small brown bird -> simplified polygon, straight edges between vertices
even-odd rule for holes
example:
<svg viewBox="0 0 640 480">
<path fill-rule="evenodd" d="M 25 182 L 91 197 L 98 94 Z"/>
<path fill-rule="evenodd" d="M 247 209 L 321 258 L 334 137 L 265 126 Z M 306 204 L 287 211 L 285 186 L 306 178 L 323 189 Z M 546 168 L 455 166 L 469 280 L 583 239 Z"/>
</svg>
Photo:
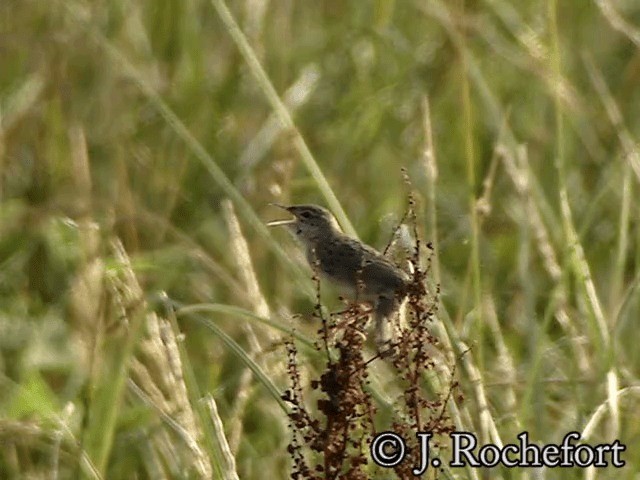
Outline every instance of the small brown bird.
<svg viewBox="0 0 640 480">
<path fill-rule="evenodd" d="M 350 237 L 342 232 L 334 216 L 326 209 L 312 204 L 287 206 L 272 204 L 291 213 L 295 218 L 267 222 L 268 226 L 287 225 L 305 249 L 306 257 L 313 269 L 317 268 L 322 276 L 346 291 L 347 295 L 356 300 L 369 303 L 373 306 L 376 334 L 376 342 L 379 349 L 388 341 L 384 332 L 390 318 L 398 310 L 403 299 L 406 295 L 406 289 L 409 279 L 407 274 L 373 248 L 356 239 Z"/>
</svg>

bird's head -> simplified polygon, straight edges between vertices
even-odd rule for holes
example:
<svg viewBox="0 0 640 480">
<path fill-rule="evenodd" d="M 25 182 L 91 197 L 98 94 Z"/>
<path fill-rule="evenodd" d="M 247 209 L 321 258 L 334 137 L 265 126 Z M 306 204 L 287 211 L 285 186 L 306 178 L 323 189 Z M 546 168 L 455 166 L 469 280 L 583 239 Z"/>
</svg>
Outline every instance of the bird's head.
<svg viewBox="0 0 640 480">
<path fill-rule="evenodd" d="M 294 233 L 296 237 L 303 241 L 314 241 L 324 237 L 329 236 L 341 231 L 337 221 L 333 215 L 325 208 L 313 204 L 285 206 L 277 204 L 271 204 L 277 207 L 285 210 L 292 214 L 293 218 L 289 219 L 272 221 L 267 223 L 268 226 L 273 226 L 286 225 Z"/>
</svg>

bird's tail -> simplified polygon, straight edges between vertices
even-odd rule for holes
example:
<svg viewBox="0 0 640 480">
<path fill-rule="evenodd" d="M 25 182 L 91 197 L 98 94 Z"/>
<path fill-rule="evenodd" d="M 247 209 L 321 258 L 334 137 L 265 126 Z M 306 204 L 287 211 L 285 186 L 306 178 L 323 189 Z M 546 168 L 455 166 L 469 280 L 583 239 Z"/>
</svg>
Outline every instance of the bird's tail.
<svg viewBox="0 0 640 480">
<path fill-rule="evenodd" d="M 390 350 L 391 346 L 393 325 L 392 324 L 393 315 L 398 311 L 400 304 L 395 298 L 379 297 L 374 309 L 375 339 L 376 346 L 379 354 L 383 356 Z"/>
</svg>

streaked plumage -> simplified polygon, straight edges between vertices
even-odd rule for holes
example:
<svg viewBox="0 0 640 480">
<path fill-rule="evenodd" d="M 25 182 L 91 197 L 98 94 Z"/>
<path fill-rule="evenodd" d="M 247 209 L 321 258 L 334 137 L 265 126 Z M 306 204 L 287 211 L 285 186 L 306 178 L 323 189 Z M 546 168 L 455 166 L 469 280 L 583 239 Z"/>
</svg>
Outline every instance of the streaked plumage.
<svg viewBox="0 0 640 480">
<path fill-rule="evenodd" d="M 375 249 L 343 233 L 333 215 L 327 210 L 318 205 L 310 205 L 277 206 L 293 214 L 293 219 L 268 222 L 269 226 L 286 225 L 292 232 L 304 247 L 308 262 L 324 277 L 344 290 L 353 300 L 371 303 L 373 307 L 378 343 L 386 341 L 382 338 L 386 320 L 397 311 L 402 300 L 406 294 L 406 287 L 409 280 L 408 275 Z"/>
</svg>

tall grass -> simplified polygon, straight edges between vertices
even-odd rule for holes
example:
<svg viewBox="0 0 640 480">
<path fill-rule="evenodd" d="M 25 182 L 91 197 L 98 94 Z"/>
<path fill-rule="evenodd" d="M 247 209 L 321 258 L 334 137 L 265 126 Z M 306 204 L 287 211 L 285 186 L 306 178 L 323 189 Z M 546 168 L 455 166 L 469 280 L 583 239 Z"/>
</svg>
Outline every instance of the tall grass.
<svg viewBox="0 0 640 480">
<path fill-rule="evenodd" d="M 176 1 L 104 2 L 26 0 L 0 3 L 0 478 L 287 478 L 292 468 L 287 403 L 280 397 L 288 387 L 286 339 L 294 338 L 302 390 L 327 367 L 317 349 L 316 288 L 298 248 L 284 233 L 268 231 L 264 223 L 278 215 L 267 203 L 320 203 L 332 208 L 344 229 L 382 250 L 405 212 L 407 195 L 413 195 L 417 236 L 433 246 L 427 291 L 441 290 L 430 334 L 438 339 L 434 367 L 420 384 L 427 394 L 447 393 L 445 380 L 454 372 L 461 397 L 447 403 L 447 414 L 456 429 L 475 432 L 483 443 L 509 444 L 524 430 L 538 443 L 556 443 L 574 429 L 591 445 L 618 439 L 626 445 L 624 469 L 430 470 L 433 478 L 634 478 L 640 468 L 637 321 L 640 316 L 640 225 L 637 199 L 640 179 L 638 59 L 640 6 L 630 2 L 379 1 L 373 2 Z M 389 429 L 402 384 L 381 359 L 371 363 L 371 400 Z M 336 292 L 322 284 L 323 313 L 343 309 Z M 393 238 L 399 247 L 410 245 L 411 229 L 403 226 Z"/>
</svg>

